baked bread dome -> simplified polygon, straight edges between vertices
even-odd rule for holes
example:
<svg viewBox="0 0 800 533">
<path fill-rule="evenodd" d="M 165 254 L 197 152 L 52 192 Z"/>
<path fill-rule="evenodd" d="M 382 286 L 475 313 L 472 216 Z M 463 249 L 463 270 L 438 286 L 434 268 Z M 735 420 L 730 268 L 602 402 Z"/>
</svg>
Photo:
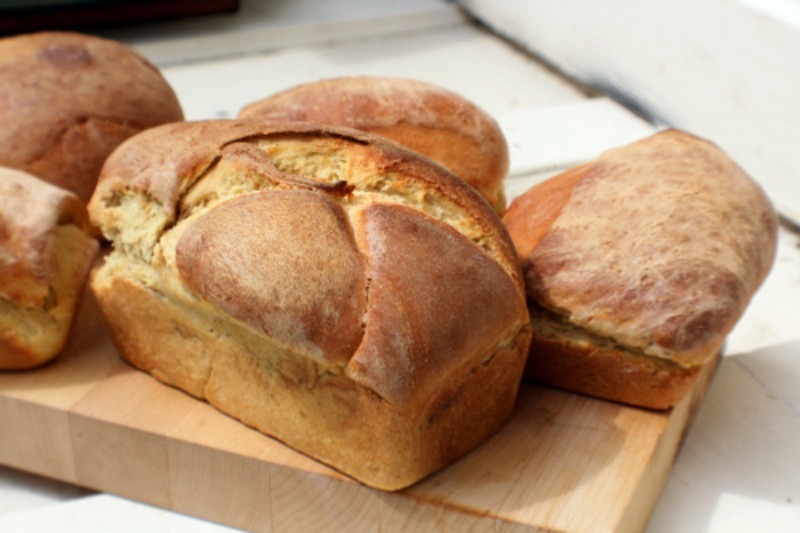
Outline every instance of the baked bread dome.
<svg viewBox="0 0 800 533">
<path fill-rule="evenodd" d="M 426 156 L 449 169 L 481 193 L 498 213 L 502 214 L 506 206 L 503 181 L 508 171 L 509 161 L 508 147 L 501 129 L 494 119 L 478 106 L 456 93 L 426 82 L 405 78 L 370 76 L 359 76 L 326 79 L 297 86 L 245 106 L 238 117 L 274 121 L 305 121 L 353 128 L 383 136 Z"/>
<path fill-rule="evenodd" d="M 669 408 L 682 399 L 695 381 L 701 366 L 711 363 L 769 271 L 774 260 L 777 234 L 777 216 L 762 189 L 715 144 L 681 131 L 667 130 L 626 146 L 607 151 L 594 160 L 574 168 L 537 185 L 513 201 L 504 218 L 522 261 L 534 334 L 526 376 L 548 384 L 612 400 L 657 409 Z"/>
<path fill-rule="evenodd" d="M 388 490 L 404 488 L 459 457 L 493 434 L 509 418 L 522 374 L 530 334 L 519 263 L 501 220 L 475 191 L 445 169 L 385 139 L 356 131 L 304 124 L 263 124 L 252 121 L 206 121 L 168 125 L 148 130 L 127 141 L 109 158 L 89 207 L 92 220 L 112 243 L 114 250 L 93 277 L 92 286 L 121 356 L 160 379 L 208 401 L 219 409 L 366 484 Z"/>
<path fill-rule="evenodd" d="M 128 137 L 152 126 L 183 119 L 183 113 L 175 94 L 158 70 L 130 47 L 121 43 L 83 34 L 67 32 L 39 32 L 0 39 L 0 138 L 0 165 L 22 170 L 72 192 L 85 202 L 90 198 L 103 163 L 112 150 Z"/>
</svg>

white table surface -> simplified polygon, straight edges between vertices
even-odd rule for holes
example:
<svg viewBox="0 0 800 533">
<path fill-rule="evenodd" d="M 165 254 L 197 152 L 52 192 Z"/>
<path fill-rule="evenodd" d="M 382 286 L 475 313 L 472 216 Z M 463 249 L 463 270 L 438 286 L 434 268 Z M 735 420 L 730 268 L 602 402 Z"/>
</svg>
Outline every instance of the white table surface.
<svg viewBox="0 0 800 533">
<path fill-rule="evenodd" d="M 294 84 L 337 75 L 372 74 L 414 77 L 448 87 L 475 101 L 498 119 L 510 143 L 512 165 L 506 188 L 511 199 L 541 179 L 597 155 L 601 150 L 631 142 L 658 129 L 609 99 L 572 83 L 466 18 L 454 6 L 439 0 L 417 0 L 401 3 L 388 0 L 261 2 L 244 1 L 240 13 L 106 32 L 108 36 L 128 42 L 158 65 L 176 91 L 189 119 L 233 117 L 242 105 Z M 683 445 L 646 531 L 656 532 L 800 531 L 800 233 L 785 224 L 781 229 L 775 266 L 728 340 L 725 357 Z M 99 494 L 0 466 L 0 531 L 223 531 L 227 528 L 106 494 Z"/>
</svg>

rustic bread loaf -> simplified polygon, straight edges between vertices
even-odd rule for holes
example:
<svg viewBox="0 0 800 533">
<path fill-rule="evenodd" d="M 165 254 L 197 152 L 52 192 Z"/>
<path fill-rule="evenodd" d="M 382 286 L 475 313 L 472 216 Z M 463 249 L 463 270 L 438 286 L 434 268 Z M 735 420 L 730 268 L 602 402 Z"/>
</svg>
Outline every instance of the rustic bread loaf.
<svg viewBox="0 0 800 533">
<path fill-rule="evenodd" d="M 494 433 L 509 416 L 521 378 L 530 335 L 521 274 L 513 246 L 499 218 L 474 190 L 439 166 L 387 140 L 361 132 L 303 124 L 266 125 L 254 122 L 209 121 L 161 126 L 140 134 L 125 143 L 108 159 L 89 207 L 91 218 L 115 248 L 93 277 L 92 286 L 118 349 L 126 360 L 162 380 L 206 400 L 217 408 L 368 485 L 389 490 L 406 487 L 467 452 Z"/>
<path fill-rule="evenodd" d="M 777 225 L 775 213 L 761 189 L 717 146 L 683 132 L 669 130 L 612 151 L 540 184 L 513 201 L 504 219 L 521 258 L 534 333 L 526 376 L 564 388 L 635 405 L 659 409 L 673 406 L 690 388 L 700 368 L 713 359 L 771 267 L 775 251 Z"/>
<path fill-rule="evenodd" d="M 327 79 L 298 86 L 251 104 L 242 109 L 239 116 L 243 118 L 283 121 L 305 121 L 349 127 L 384 136 L 430 158 L 449 169 L 479 191 L 498 213 L 502 214 L 506 206 L 503 183 L 509 164 L 508 149 L 504 135 L 495 120 L 473 103 L 453 92 L 425 82 L 404 78 L 362 76 Z"/>
<path fill-rule="evenodd" d="M 183 114 L 175 94 L 156 68 L 126 45 L 92 36 L 67 32 L 41 32 L 0 39 L 0 124 L 0 165 L 22 170 L 75 193 L 85 202 L 90 198 L 105 158 L 122 141 L 141 130 L 163 123 L 182 120 Z"/>
<path fill-rule="evenodd" d="M 88 273 L 99 246 L 91 234 L 84 206 L 76 196 L 20 171 L 0 167 L 0 370 L 32 368 L 47 362 L 60 353 L 66 342 Z"/>
</svg>

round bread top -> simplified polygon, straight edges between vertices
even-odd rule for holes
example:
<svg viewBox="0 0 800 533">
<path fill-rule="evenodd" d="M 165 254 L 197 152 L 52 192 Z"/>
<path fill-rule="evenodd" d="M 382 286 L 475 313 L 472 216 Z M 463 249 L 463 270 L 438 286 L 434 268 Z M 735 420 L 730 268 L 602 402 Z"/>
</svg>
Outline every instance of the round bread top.
<svg viewBox="0 0 800 533">
<path fill-rule="evenodd" d="M 774 259 L 777 233 L 777 218 L 763 190 L 717 146 L 686 133 L 670 129 L 627 146 L 608 151 L 599 157 L 536 186 L 512 202 L 504 218 L 521 258 L 529 298 L 568 323 L 627 347 L 689 366 L 703 363 L 714 355 L 770 269 Z"/>
<path fill-rule="evenodd" d="M 113 149 L 130 136 L 146 128 L 183 119 L 183 113 L 174 92 L 156 68 L 125 44 L 81 34 L 65 32 L 41 32 L 0 39 L 0 123 L 0 164 L 25 171 L 75 193 L 85 202 L 91 195 L 104 160 Z"/>
<path fill-rule="evenodd" d="M 89 234 L 89 225 L 84 206 L 75 195 L 21 171 L 0 167 L 0 296 L 24 306 L 42 305 L 47 296 L 48 284 L 57 277 L 59 267 L 55 249 L 56 245 L 54 231 L 58 225 L 72 225 Z"/>
<path fill-rule="evenodd" d="M 326 372 L 343 372 L 390 403 L 403 406 L 436 390 L 437 384 L 475 368 L 528 327 L 521 272 L 510 240 L 499 218 L 475 191 L 442 167 L 383 138 L 358 131 L 302 123 L 284 124 L 217 120 L 166 125 L 143 132 L 122 145 L 108 160 L 89 208 L 92 220 L 128 261 L 172 273 L 158 277 L 180 280 L 171 290 L 191 301 L 200 300 L 313 362 Z"/>
<path fill-rule="evenodd" d="M 509 166 L 508 148 L 502 132 L 495 120 L 479 107 L 456 93 L 423 81 L 402 78 L 361 76 L 327 79 L 298 86 L 245 106 L 238 115 L 243 118 L 277 121 L 306 121 L 353 128 L 381 135 L 426 156 L 449 169 L 480 192 L 499 214 L 505 210 L 503 182 Z"/>
</svg>

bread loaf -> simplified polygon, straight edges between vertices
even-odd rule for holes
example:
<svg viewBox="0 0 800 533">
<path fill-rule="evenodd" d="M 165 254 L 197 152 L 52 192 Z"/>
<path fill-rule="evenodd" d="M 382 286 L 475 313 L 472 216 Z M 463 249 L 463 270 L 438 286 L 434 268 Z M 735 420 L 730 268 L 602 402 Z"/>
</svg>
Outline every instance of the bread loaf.
<svg viewBox="0 0 800 533">
<path fill-rule="evenodd" d="M 90 235 L 90 228 L 84 206 L 75 195 L 20 171 L 0 167 L 0 370 L 33 368 L 50 360 L 60 353 L 66 342 L 88 273 L 97 252 L 98 244 Z"/>
<path fill-rule="evenodd" d="M 384 136 L 430 158 L 449 169 L 480 192 L 499 214 L 506 208 L 503 182 L 509 166 L 508 148 L 503 134 L 495 120 L 473 103 L 453 92 L 422 81 L 401 78 L 360 76 L 327 79 L 298 86 L 253 103 L 243 108 L 239 117 L 272 121 L 306 121 L 354 128 Z"/>
<path fill-rule="evenodd" d="M 439 166 L 376 135 L 306 124 L 259 124 L 255 122 L 209 121 L 168 125 L 148 130 L 127 141 L 109 158 L 89 207 L 91 218 L 113 244 L 114 251 L 93 277 L 92 286 L 119 352 L 134 365 L 307 454 L 368 485 L 387 490 L 404 488 L 467 452 L 494 433 L 509 416 L 521 378 L 530 335 L 519 263 L 501 221 L 475 191 Z"/>
<path fill-rule="evenodd" d="M 713 359 L 771 267 L 774 258 L 777 228 L 776 215 L 762 190 L 719 147 L 684 132 L 669 130 L 612 151 L 536 186 L 514 201 L 503 218 L 521 258 L 534 333 L 526 376 L 556 386 L 617 401 L 657 409 L 670 408 L 686 394 L 701 367 Z"/>
<path fill-rule="evenodd" d="M 63 32 L 39 32 L 0 39 L 0 124 L 0 165 L 22 170 L 74 193 L 85 202 L 90 198 L 103 163 L 108 154 L 125 139 L 142 130 L 163 123 L 182 120 L 183 114 L 175 94 L 157 69 L 125 44 L 77 33 Z"/>
</svg>

